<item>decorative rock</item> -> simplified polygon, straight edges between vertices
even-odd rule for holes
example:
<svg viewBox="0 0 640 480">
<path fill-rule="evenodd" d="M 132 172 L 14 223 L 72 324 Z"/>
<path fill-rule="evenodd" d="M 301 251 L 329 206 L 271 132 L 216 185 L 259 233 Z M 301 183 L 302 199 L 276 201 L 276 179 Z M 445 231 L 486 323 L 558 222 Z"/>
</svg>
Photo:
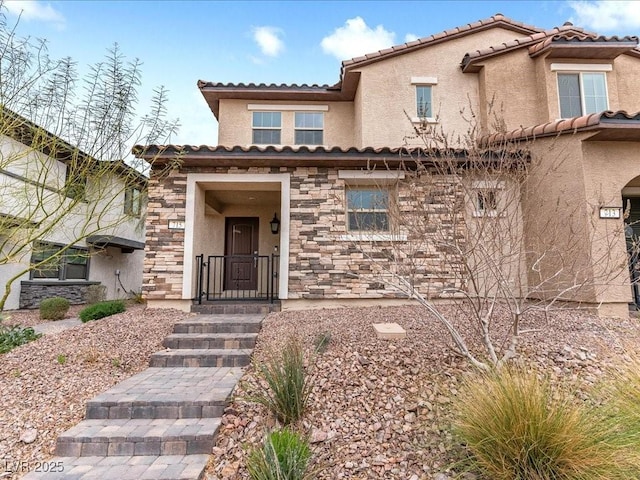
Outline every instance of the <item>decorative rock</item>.
<svg viewBox="0 0 640 480">
<path fill-rule="evenodd" d="M 412 423 L 416 421 L 416 415 L 414 412 L 410 412 L 405 415 L 404 416 L 404 420 L 409 423 Z"/>
<path fill-rule="evenodd" d="M 30 444 L 34 442 L 37 438 L 38 432 L 36 429 L 26 429 L 21 435 L 19 439 L 19 441 L 20 441 L 26 444 Z"/>
<path fill-rule="evenodd" d="M 317 429 L 314 428 L 311 434 L 309 442 L 313 444 L 316 443 L 320 443 L 326 441 L 328 436 L 327 432 Z"/>
</svg>

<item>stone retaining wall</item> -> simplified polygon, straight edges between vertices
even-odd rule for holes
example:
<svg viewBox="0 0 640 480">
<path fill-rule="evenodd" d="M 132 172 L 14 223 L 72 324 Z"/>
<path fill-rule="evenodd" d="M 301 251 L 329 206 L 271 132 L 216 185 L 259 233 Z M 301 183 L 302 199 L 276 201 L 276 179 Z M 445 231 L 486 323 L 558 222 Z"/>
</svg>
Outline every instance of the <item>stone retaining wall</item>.
<svg viewBox="0 0 640 480">
<path fill-rule="evenodd" d="M 93 285 L 100 285 L 100 282 L 80 281 L 81 282 L 71 281 L 44 281 L 32 280 L 30 281 L 22 281 L 20 295 L 19 308 L 24 309 L 34 309 L 39 307 L 41 301 L 48 298 L 57 297 L 61 297 L 65 298 L 72 304 L 86 304 L 88 288 Z"/>
</svg>

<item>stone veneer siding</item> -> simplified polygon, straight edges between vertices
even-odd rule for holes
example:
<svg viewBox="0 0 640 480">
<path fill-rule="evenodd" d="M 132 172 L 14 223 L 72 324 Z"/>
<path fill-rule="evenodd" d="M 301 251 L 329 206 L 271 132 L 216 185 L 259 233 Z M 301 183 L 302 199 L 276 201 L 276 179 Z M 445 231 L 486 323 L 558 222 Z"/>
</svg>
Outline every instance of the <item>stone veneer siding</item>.
<svg viewBox="0 0 640 480">
<path fill-rule="evenodd" d="M 92 285 L 101 285 L 97 282 L 55 281 L 22 281 L 20 295 L 19 308 L 24 309 L 34 309 L 39 307 L 41 301 L 48 298 L 57 297 L 61 297 L 67 299 L 72 304 L 83 304 L 87 302 L 87 297 L 88 287 Z"/>
<path fill-rule="evenodd" d="M 390 268 L 411 276 L 413 282 L 422 293 L 430 297 L 439 297 L 445 287 L 460 286 L 459 276 L 452 273 L 451 260 L 443 261 L 443 257 L 449 253 L 430 245 L 419 248 L 406 248 L 407 242 L 357 242 L 340 240 L 346 233 L 345 181 L 338 178 L 338 168 L 299 167 L 295 168 L 247 168 L 183 168 L 160 180 L 152 177 L 149 184 L 145 269 L 143 279 L 143 289 L 148 299 L 181 300 L 184 232 L 168 230 L 168 220 L 185 220 L 186 186 L 186 173 L 291 173 L 291 181 L 289 283 L 289 299 L 327 299 L 400 298 L 404 296 L 383 280 L 389 277 Z M 434 217 L 439 233 L 456 234 L 445 206 L 454 204 L 462 195 L 461 190 L 444 179 L 439 182 L 437 195 L 430 191 L 428 210 Z M 423 199 L 422 193 L 414 190 L 410 193 L 399 188 L 394 194 L 398 211 L 404 214 L 417 210 L 412 202 Z M 422 237 L 418 244 L 427 244 Z"/>
</svg>

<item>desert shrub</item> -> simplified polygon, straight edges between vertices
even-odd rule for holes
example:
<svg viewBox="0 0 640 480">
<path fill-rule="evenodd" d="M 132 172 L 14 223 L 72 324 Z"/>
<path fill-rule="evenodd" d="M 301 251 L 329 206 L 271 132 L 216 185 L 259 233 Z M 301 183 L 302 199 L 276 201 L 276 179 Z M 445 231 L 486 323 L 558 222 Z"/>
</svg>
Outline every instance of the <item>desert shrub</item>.
<svg viewBox="0 0 640 480">
<path fill-rule="evenodd" d="M 137 292 L 133 290 L 129 292 L 131 302 L 135 304 L 144 304 L 145 302 L 144 294 L 140 291 Z"/>
<path fill-rule="evenodd" d="M 304 352 L 299 341 L 290 338 L 279 355 L 272 354 L 265 362 L 257 365 L 257 371 L 267 384 L 268 388 L 262 390 L 250 399 L 267 407 L 276 417 L 279 421 L 286 425 L 295 422 L 301 418 L 305 410 L 310 391 L 310 382 L 306 374 L 304 366 Z"/>
<path fill-rule="evenodd" d="M 533 479 L 537 480 L 604 479 L 636 478 L 625 452 L 627 445 L 616 427 L 617 419 L 603 415 L 593 408 L 577 402 L 567 390 L 552 386 L 548 380 L 539 378 L 535 373 L 517 369 L 504 369 L 499 372 L 487 373 L 469 380 L 456 401 L 457 414 L 454 430 L 470 452 L 472 463 L 489 478 L 498 480 Z"/>
<path fill-rule="evenodd" d="M 64 319 L 69 309 L 70 305 L 69 301 L 67 299 L 60 297 L 52 297 L 41 301 L 39 309 L 40 313 L 40 318 L 44 320 L 59 320 Z"/>
<path fill-rule="evenodd" d="M 0 354 L 8 352 L 14 348 L 40 338 L 42 334 L 35 333 L 34 329 L 29 327 L 25 328 L 18 326 L 5 326 L 0 323 Z"/>
<path fill-rule="evenodd" d="M 251 479 L 256 480 L 302 480 L 312 478 L 309 472 L 309 463 L 311 456 L 311 451 L 307 441 L 294 432 L 286 429 L 278 431 L 273 431 L 267 435 L 262 448 L 257 448 L 251 452 L 247 460 L 247 468 Z"/>
<path fill-rule="evenodd" d="M 113 315 L 119 313 L 124 312 L 126 308 L 124 302 L 121 300 L 114 300 L 112 301 L 108 301 L 100 302 L 85 308 L 79 314 L 80 319 L 84 323 Z"/>
<path fill-rule="evenodd" d="M 85 300 L 87 304 L 91 305 L 105 300 L 106 296 L 106 286 L 101 284 L 95 285 L 89 285 L 86 290 L 85 296 Z"/>
</svg>

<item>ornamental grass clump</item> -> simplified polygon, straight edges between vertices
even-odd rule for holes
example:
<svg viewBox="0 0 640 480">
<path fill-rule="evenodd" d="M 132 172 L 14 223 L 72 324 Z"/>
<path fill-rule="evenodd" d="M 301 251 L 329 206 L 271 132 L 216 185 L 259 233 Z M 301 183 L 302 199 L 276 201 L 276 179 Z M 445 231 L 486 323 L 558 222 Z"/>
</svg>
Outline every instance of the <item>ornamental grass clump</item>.
<svg viewBox="0 0 640 480">
<path fill-rule="evenodd" d="M 287 429 L 273 431 L 266 436 L 263 446 L 252 451 L 247 460 L 247 469 L 252 480 L 303 480 L 313 478 L 309 470 L 311 455 L 311 450 L 307 441 L 298 434 Z"/>
<path fill-rule="evenodd" d="M 617 364 L 608 372 L 605 390 L 606 397 L 603 402 L 610 416 L 616 419 L 621 435 L 625 436 L 629 444 L 633 446 L 633 457 L 638 465 L 638 469 L 640 473 L 640 357 L 632 357 L 622 364 Z"/>
<path fill-rule="evenodd" d="M 282 424 L 287 425 L 298 421 L 302 416 L 305 410 L 310 392 L 310 382 L 305 370 L 303 349 L 299 341 L 290 339 L 285 345 L 280 355 L 272 355 L 263 363 L 257 364 L 256 369 L 268 386 L 250 399 L 263 405 L 269 409 Z"/>
<path fill-rule="evenodd" d="M 499 480 L 529 479 L 538 480 L 573 480 L 638 478 L 628 457 L 628 444 L 616 427 L 617 420 L 576 400 L 567 389 L 552 386 L 548 379 L 541 379 L 536 373 L 519 369 L 503 369 L 473 377 L 468 381 L 456 402 L 457 414 L 454 426 L 455 432 L 468 449 L 472 464 L 488 478 Z"/>
</svg>

